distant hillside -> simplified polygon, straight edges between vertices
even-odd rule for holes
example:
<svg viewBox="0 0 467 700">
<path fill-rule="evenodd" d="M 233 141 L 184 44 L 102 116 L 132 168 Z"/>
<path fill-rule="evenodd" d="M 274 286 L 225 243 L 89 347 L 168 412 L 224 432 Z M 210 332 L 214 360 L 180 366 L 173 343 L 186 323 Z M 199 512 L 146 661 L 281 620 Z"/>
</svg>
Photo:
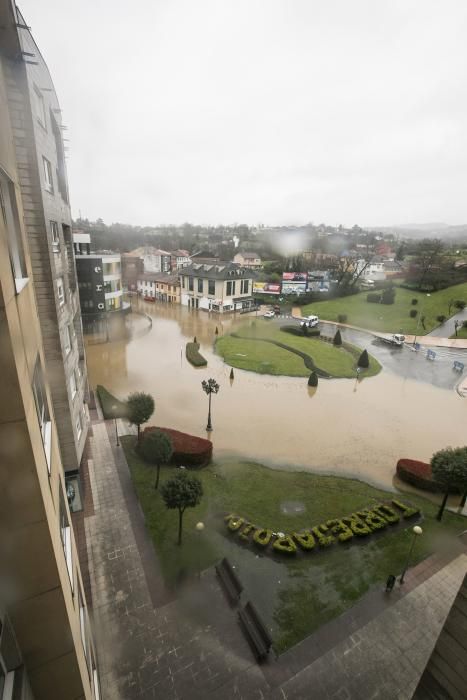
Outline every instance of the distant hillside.
<svg viewBox="0 0 467 700">
<path fill-rule="evenodd" d="M 450 225 L 443 223 L 428 223 L 424 224 L 409 224 L 397 226 L 376 226 L 368 227 L 369 230 L 387 234 L 392 234 L 400 236 L 404 238 L 420 239 L 427 238 L 440 238 L 444 240 L 460 240 L 467 239 L 467 224 L 454 225 Z"/>
</svg>

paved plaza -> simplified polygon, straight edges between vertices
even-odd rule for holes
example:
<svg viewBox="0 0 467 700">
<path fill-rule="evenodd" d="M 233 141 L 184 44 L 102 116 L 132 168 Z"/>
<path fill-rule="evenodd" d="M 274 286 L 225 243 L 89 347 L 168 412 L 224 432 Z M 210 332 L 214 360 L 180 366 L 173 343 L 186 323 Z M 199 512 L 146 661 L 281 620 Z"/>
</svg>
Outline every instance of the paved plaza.
<svg viewBox="0 0 467 700">
<path fill-rule="evenodd" d="M 239 699 L 248 700 L 333 700 L 410 699 L 426 664 L 447 614 L 467 569 L 467 554 L 462 551 L 444 560 L 432 557 L 408 573 L 404 587 L 395 589 L 390 596 L 379 590 L 370 591 L 356 606 L 280 657 L 258 667 L 238 623 L 236 610 L 230 608 L 212 569 L 205 571 L 199 580 L 189 582 L 177 592 L 177 597 L 165 589 L 154 549 L 145 529 L 143 516 L 132 485 L 122 448 L 115 445 L 113 424 L 98 420 L 93 425 L 88 467 L 93 504 L 84 520 L 103 700 L 159 699 L 164 700 Z"/>
</svg>

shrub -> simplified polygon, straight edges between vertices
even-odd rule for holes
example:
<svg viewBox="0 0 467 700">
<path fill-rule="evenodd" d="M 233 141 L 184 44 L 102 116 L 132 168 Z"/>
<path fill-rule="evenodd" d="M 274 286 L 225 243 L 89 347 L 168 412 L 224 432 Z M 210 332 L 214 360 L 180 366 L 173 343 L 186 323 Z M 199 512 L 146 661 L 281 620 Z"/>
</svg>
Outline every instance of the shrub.
<svg viewBox="0 0 467 700">
<path fill-rule="evenodd" d="M 274 549 L 282 553 L 295 554 L 297 550 L 297 546 L 289 535 L 282 536 L 284 537 L 279 537 L 274 541 L 273 546 Z"/>
<path fill-rule="evenodd" d="M 159 484 L 161 464 L 169 464 L 173 451 L 171 438 L 167 434 L 159 430 L 146 433 L 142 442 L 139 448 L 139 452 L 148 463 L 156 466 L 157 473 L 155 487 L 157 489 Z"/>
<path fill-rule="evenodd" d="M 292 533 L 292 537 L 297 541 L 301 548 L 307 551 L 311 551 L 315 546 L 315 540 L 313 536 L 309 530 L 298 533 L 296 532 Z"/>
<path fill-rule="evenodd" d="M 347 314 L 339 314 L 337 318 L 338 322 L 344 324 L 342 323 L 346 323 L 348 318 Z"/>
<path fill-rule="evenodd" d="M 317 538 L 318 544 L 322 547 L 328 547 L 334 543 L 334 537 L 324 534 L 329 530 L 325 524 L 320 525 L 312 528 L 311 531 L 313 535 Z"/>
<path fill-rule="evenodd" d="M 411 303 L 413 305 L 417 305 L 418 303 L 418 299 L 416 298 L 412 298 Z"/>
<path fill-rule="evenodd" d="M 407 519 L 420 514 L 420 509 L 405 505 L 396 499 L 392 499 L 392 504 L 396 506 L 398 509 L 402 511 L 404 519 Z"/>
<path fill-rule="evenodd" d="M 395 290 L 393 287 L 386 289 L 382 292 L 381 302 L 386 305 L 390 305 L 394 303 L 395 299 Z"/>
<path fill-rule="evenodd" d="M 357 363 L 358 367 L 363 368 L 365 368 L 364 369 L 369 367 L 369 358 L 366 348 L 361 354 L 359 358 Z"/>
<path fill-rule="evenodd" d="M 206 366 L 207 362 L 205 358 L 199 353 L 199 343 L 193 342 L 187 342 L 186 347 L 186 357 L 189 362 L 196 367 Z"/>
<path fill-rule="evenodd" d="M 127 400 L 128 412 L 128 419 L 130 423 L 137 426 L 137 430 L 138 444 L 140 441 L 140 435 L 141 425 L 147 422 L 153 413 L 155 408 L 154 398 L 149 394 L 142 392 L 134 392 L 129 395 Z"/>
<path fill-rule="evenodd" d="M 382 299 L 381 295 L 377 293 L 371 293 L 367 294 L 367 302 L 372 303 L 381 303 Z"/>
<path fill-rule="evenodd" d="M 466 302 L 462 300 L 456 300 L 454 303 L 454 305 L 457 309 L 462 310 L 465 308 L 466 304 Z"/>
<path fill-rule="evenodd" d="M 433 480 L 431 464 L 416 460 L 402 458 L 397 461 L 396 472 L 398 477 L 403 481 L 423 490 L 434 492 L 442 491 L 442 487 Z"/>
<path fill-rule="evenodd" d="M 349 516 L 342 518 L 343 523 L 349 526 L 353 533 L 358 536 L 365 536 L 371 534 L 371 528 L 356 514 L 354 513 Z"/>
<path fill-rule="evenodd" d="M 100 403 L 102 410 L 105 419 L 120 418 L 128 417 L 128 407 L 126 402 L 121 401 L 109 392 L 101 385 L 97 385 L 96 389 L 96 393 Z M 116 411 L 113 410 L 113 406 L 116 406 Z"/>
<path fill-rule="evenodd" d="M 342 339 L 341 334 L 339 329 L 338 329 L 335 334 L 333 340 L 333 344 L 336 346 L 341 346 L 342 344 Z"/>
<path fill-rule="evenodd" d="M 245 519 L 241 517 L 237 516 L 231 516 L 227 524 L 228 529 L 233 532 L 234 532 L 240 529 L 245 523 Z"/>
<path fill-rule="evenodd" d="M 249 540 L 249 533 L 256 528 L 255 527 L 252 523 L 246 523 L 245 527 L 243 528 L 239 534 L 240 539 L 241 539 L 246 542 L 250 541 Z"/>
<path fill-rule="evenodd" d="M 205 466 L 211 461 L 213 445 L 209 440 L 168 428 L 159 428 L 151 426 L 144 430 L 143 436 L 152 431 L 159 430 L 167 435 L 172 441 L 173 452 L 171 462 L 176 465 L 181 465 L 189 467 Z"/>
<path fill-rule="evenodd" d="M 418 312 L 416 309 L 411 309 L 409 314 L 411 318 L 415 318 L 417 316 Z"/>
<path fill-rule="evenodd" d="M 463 328 L 467 328 L 467 321 L 463 321 L 462 326 Z"/>
<path fill-rule="evenodd" d="M 298 336 L 303 336 L 304 332 L 302 328 L 298 326 L 288 325 L 282 326 L 280 328 L 281 331 L 292 334 Z M 318 328 L 306 328 L 307 333 L 305 334 L 309 337 L 319 337 L 321 332 Z"/>
<path fill-rule="evenodd" d="M 446 316 L 442 314 L 441 314 L 437 316 L 436 319 L 440 324 L 443 324 L 446 320 Z"/>
<path fill-rule="evenodd" d="M 326 526 L 331 529 L 331 532 L 335 535 L 337 535 L 337 537 L 340 542 L 344 542 L 349 540 L 353 538 L 353 533 L 351 529 L 340 519 L 335 519 L 327 521 Z"/>
<path fill-rule="evenodd" d="M 310 375 L 308 381 L 308 386 L 313 387 L 317 387 L 318 385 L 318 376 L 316 372 L 314 370 Z"/>
<path fill-rule="evenodd" d="M 394 510 L 394 509 L 389 506 L 385 504 L 381 504 L 374 507 L 373 511 L 382 516 L 389 524 L 393 524 L 398 523 L 400 519 L 398 514 Z"/>
<path fill-rule="evenodd" d="M 253 536 L 253 542 L 258 545 L 266 548 L 269 544 L 273 535 L 272 530 L 268 529 L 261 528 L 256 530 Z"/>
</svg>

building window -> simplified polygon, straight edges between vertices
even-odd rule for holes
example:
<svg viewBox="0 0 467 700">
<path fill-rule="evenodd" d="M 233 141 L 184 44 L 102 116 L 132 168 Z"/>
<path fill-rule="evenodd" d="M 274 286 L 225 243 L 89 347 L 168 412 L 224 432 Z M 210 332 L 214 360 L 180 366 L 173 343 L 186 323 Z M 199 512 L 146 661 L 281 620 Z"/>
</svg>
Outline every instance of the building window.
<svg viewBox="0 0 467 700">
<path fill-rule="evenodd" d="M 0 206 L 1 214 L 7 233 L 10 260 L 15 283 L 15 289 L 17 294 L 21 291 L 28 281 L 20 222 L 16 202 L 16 196 L 13 182 L 6 177 L 0 169 Z"/>
<path fill-rule="evenodd" d="M 32 386 L 41 435 L 49 474 L 51 473 L 51 422 L 44 382 L 42 370 L 39 357 L 36 362 L 33 378 L 33 382 Z"/>
<path fill-rule="evenodd" d="M 214 295 L 215 293 L 215 280 L 208 280 L 208 294 L 210 295 Z"/>
<path fill-rule="evenodd" d="M 36 116 L 39 123 L 45 128 L 47 127 L 46 120 L 46 112 L 44 99 L 42 94 L 40 90 L 34 85 L 34 91 L 36 111 Z"/>
<path fill-rule="evenodd" d="M 78 590 L 79 612 L 80 631 L 84 652 L 86 659 L 88 656 L 88 649 L 86 629 L 87 629 L 87 622 L 86 607 L 84 601 L 84 597 L 82 593 L 81 587 L 78 583 Z"/>
<path fill-rule="evenodd" d="M 244 294 L 248 294 L 249 292 L 249 280 L 242 280 L 241 283 L 241 293 Z"/>
<path fill-rule="evenodd" d="M 57 295 L 60 307 L 61 306 L 63 306 L 65 302 L 65 295 L 64 291 L 63 278 L 61 277 L 56 280 L 57 290 Z"/>
<path fill-rule="evenodd" d="M 80 439 L 82 432 L 82 423 L 81 414 L 78 414 L 76 420 L 75 424 L 78 441 Z"/>
<path fill-rule="evenodd" d="M 100 688 L 98 674 L 94 658 L 92 660 L 92 677 L 93 685 L 94 699 L 96 700 L 100 700 L 101 697 L 100 692 Z"/>
<path fill-rule="evenodd" d="M 60 244 L 59 229 L 57 221 L 50 221 L 50 225 L 52 237 L 52 248 L 54 253 L 57 254 L 60 252 Z"/>
<path fill-rule="evenodd" d="M 182 288 L 185 289 L 185 278 L 183 275 L 181 278 L 182 284 Z"/>
<path fill-rule="evenodd" d="M 71 398 L 74 399 L 75 396 L 77 392 L 76 381 L 74 372 L 70 375 L 69 382 Z"/>
<path fill-rule="evenodd" d="M 194 289 L 194 282 L 193 277 L 189 277 L 188 280 L 188 289 L 189 291 L 193 291 Z"/>
<path fill-rule="evenodd" d="M 64 346 L 65 354 L 68 355 L 71 350 L 71 337 L 70 333 L 69 326 L 65 326 L 64 333 Z"/>
<path fill-rule="evenodd" d="M 198 277 L 197 285 L 198 293 L 203 293 L 203 279 L 199 278 Z"/>
<path fill-rule="evenodd" d="M 227 286 L 226 295 L 227 297 L 232 296 L 235 294 L 235 281 L 227 281 Z"/>
<path fill-rule="evenodd" d="M 53 184 L 52 167 L 50 162 L 47 158 L 43 157 L 43 162 L 46 190 L 53 194 Z"/>
<path fill-rule="evenodd" d="M 72 549 L 71 528 L 69 522 L 62 489 L 60 489 L 60 531 L 62 544 L 68 573 L 72 590 L 73 592 L 73 568 Z"/>
</svg>

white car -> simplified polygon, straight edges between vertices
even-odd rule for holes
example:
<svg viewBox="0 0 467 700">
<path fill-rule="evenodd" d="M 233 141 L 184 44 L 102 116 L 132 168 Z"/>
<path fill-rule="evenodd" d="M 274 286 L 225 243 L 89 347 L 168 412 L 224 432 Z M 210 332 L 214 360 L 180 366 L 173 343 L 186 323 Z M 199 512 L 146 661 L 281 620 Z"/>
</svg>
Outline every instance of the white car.
<svg viewBox="0 0 467 700">
<path fill-rule="evenodd" d="M 302 328 L 305 327 L 312 328 L 317 326 L 319 322 L 319 317 L 314 315 L 310 315 L 310 316 L 303 318 L 300 324 Z"/>
<path fill-rule="evenodd" d="M 273 310 L 269 310 L 263 314 L 263 318 L 267 318 L 268 319 L 273 318 L 275 317 L 275 313 Z"/>
</svg>

